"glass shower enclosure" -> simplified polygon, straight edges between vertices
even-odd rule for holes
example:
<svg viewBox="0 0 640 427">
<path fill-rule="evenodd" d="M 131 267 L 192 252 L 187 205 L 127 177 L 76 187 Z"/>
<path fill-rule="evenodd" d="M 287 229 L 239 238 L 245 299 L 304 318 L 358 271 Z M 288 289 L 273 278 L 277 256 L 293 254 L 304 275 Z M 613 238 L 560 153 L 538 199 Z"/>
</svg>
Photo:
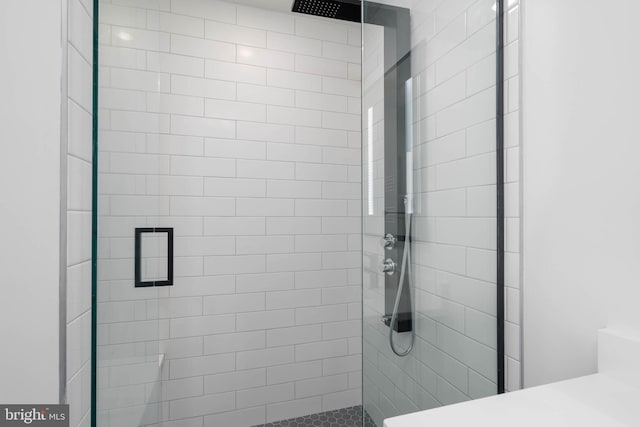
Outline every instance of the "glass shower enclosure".
<svg viewBox="0 0 640 427">
<path fill-rule="evenodd" d="M 385 418 L 503 392 L 501 225 L 501 87 L 500 0 L 386 0 L 379 2 L 344 0 L 255 2 L 251 0 L 96 0 L 96 141 L 95 241 L 97 269 L 94 281 L 95 345 L 93 427 L 255 427 L 270 423 L 338 421 L 342 427 L 382 427 Z"/>
</svg>

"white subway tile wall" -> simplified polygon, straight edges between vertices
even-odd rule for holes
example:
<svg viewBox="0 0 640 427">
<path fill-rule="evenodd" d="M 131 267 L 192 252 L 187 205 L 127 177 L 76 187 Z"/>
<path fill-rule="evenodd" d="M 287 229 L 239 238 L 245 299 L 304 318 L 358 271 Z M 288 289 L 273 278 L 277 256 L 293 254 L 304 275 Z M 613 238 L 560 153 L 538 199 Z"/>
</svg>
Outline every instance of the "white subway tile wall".
<svg viewBox="0 0 640 427">
<path fill-rule="evenodd" d="M 411 9 L 412 43 L 414 178 L 413 265 L 417 336 L 413 352 L 407 358 L 397 358 L 389 348 L 388 329 L 380 319 L 384 312 L 384 277 L 378 269 L 385 257 L 380 241 L 384 233 L 384 195 L 383 34 L 380 27 L 365 25 L 363 76 L 364 93 L 363 202 L 364 333 L 363 350 L 364 407 L 379 427 L 384 418 L 496 394 L 496 284 L 495 67 L 495 0 L 425 0 L 413 2 Z M 506 87 L 516 92 L 507 96 L 507 129 L 505 154 L 507 175 L 506 264 L 506 390 L 519 389 L 519 202 L 518 57 L 518 2 L 508 1 L 506 45 Z M 407 333 L 395 338 L 401 350 L 408 345 Z"/>
<path fill-rule="evenodd" d="M 91 422 L 91 270 L 92 166 L 92 107 L 93 31 L 93 10 L 91 1 L 67 0 L 67 18 L 68 32 L 66 36 L 68 55 L 68 97 L 66 101 L 68 106 L 66 175 L 67 191 L 67 281 L 66 285 L 67 303 L 66 313 L 67 321 L 66 399 L 70 406 L 69 422 L 72 427 L 89 427 Z M 120 101 L 120 93 L 111 93 L 109 101 L 116 104 Z M 119 315 L 124 316 L 132 315 L 134 307 L 129 305 Z M 112 317 L 116 314 L 108 310 L 103 315 Z M 106 401 L 113 402 L 115 397 L 106 396 Z M 129 388 L 122 393 L 131 393 Z M 114 182 L 113 186 L 121 184 Z"/>
<path fill-rule="evenodd" d="M 360 307 L 360 72 L 360 25 L 266 10 L 211 0 L 100 0 L 100 119 L 99 318 L 98 337 L 100 357 L 99 402 L 101 425 L 122 427 L 163 422 L 175 427 L 205 426 L 245 427 L 360 404 Z M 175 286 L 135 290 L 133 284 L 133 237 L 134 227 L 175 227 Z M 163 353 L 162 393 L 151 394 L 157 383 L 152 360 Z"/>
</svg>

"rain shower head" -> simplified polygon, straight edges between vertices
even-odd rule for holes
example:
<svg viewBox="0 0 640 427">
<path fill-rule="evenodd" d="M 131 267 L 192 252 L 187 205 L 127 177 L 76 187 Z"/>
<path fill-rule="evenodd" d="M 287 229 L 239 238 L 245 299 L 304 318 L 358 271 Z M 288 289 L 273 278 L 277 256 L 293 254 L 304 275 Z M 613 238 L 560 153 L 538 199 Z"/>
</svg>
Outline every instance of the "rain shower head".
<svg viewBox="0 0 640 427">
<path fill-rule="evenodd" d="M 355 22 L 361 22 L 361 0 L 295 0 L 292 7 L 292 11 L 294 12 L 318 16 Z"/>
</svg>

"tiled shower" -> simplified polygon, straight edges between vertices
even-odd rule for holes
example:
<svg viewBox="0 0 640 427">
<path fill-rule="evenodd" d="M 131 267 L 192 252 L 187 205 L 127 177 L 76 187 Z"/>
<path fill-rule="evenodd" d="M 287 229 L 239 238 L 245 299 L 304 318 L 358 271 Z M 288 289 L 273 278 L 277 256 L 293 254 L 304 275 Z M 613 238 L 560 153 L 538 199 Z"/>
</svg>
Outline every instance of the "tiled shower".
<svg viewBox="0 0 640 427">
<path fill-rule="evenodd" d="M 360 25 L 219 2 L 182 0 L 171 2 L 102 1 L 100 5 L 99 184 L 99 267 L 98 290 L 99 422 L 114 426 L 155 424 L 164 419 L 178 425 L 249 426 L 358 405 L 361 399 L 360 64 Z M 133 287 L 135 227 L 168 227 L 174 230 L 174 287 Z"/>
<path fill-rule="evenodd" d="M 362 2 L 365 24 L 292 13 L 290 1 L 144 0 L 99 0 L 97 18 L 97 206 L 96 421 L 98 426 L 241 427 L 303 423 L 345 416 L 365 410 L 354 425 L 382 426 L 383 418 L 493 394 L 498 390 L 496 235 L 496 3 L 490 0 L 450 0 Z M 411 233 L 396 232 L 412 250 L 409 272 L 411 310 L 415 344 L 407 357 L 394 356 L 389 347 L 388 301 L 396 295 L 380 267 L 390 255 L 381 244 L 390 212 L 385 200 L 390 177 L 384 166 L 395 128 L 406 136 L 408 197 L 412 202 Z M 387 13 L 408 14 L 410 26 L 398 29 L 409 38 L 408 51 L 397 52 L 396 62 L 411 61 L 398 109 L 406 116 L 405 122 L 390 116 L 389 67 L 389 34 L 381 16 Z M 410 333 L 401 332 L 391 337 L 400 348 L 407 348 Z"/>
</svg>

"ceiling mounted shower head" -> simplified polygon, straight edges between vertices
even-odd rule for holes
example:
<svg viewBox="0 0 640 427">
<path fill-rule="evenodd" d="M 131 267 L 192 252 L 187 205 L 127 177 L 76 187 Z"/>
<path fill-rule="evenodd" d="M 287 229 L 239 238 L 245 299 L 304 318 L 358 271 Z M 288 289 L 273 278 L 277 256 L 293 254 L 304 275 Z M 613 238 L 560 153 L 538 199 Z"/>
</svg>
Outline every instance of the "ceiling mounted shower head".
<svg viewBox="0 0 640 427">
<path fill-rule="evenodd" d="M 355 22 L 361 22 L 361 1 L 357 0 L 295 0 L 293 4 L 292 11 L 294 12 L 318 16 Z"/>
</svg>

